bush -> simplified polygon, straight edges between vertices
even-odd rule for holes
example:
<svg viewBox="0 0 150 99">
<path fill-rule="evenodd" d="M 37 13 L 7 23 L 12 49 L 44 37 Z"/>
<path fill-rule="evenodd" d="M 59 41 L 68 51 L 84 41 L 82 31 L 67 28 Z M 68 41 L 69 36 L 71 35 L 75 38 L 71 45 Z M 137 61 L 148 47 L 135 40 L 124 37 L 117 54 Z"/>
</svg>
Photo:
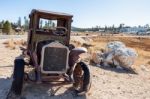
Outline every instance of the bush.
<svg viewBox="0 0 150 99">
<path fill-rule="evenodd" d="M 11 25 L 9 21 L 5 21 L 5 23 L 4 23 L 2 32 L 8 34 L 9 35 L 10 34 L 11 26 Z"/>
</svg>

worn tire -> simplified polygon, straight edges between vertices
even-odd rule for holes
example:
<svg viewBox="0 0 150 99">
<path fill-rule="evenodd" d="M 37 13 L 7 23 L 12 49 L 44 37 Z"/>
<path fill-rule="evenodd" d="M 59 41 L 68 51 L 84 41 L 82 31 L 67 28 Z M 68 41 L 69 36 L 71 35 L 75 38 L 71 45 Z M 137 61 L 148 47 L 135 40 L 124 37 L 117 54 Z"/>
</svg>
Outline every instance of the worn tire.
<svg viewBox="0 0 150 99">
<path fill-rule="evenodd" d="M 77 93 L 77 95 L 83 95 L 87 93 L 90 89 L 91 85 L 91 77 L 90 70 L 88 66 L 89 65 L 87 65 L 83 62 L 79 62 L 76 66 L 74 70 L 73 76 L 75 81 L 73 85 Z M 81 75 L 79 74 L 83 74 L 81 78 L 79 76 L 79 78 L 76 76 Z M 77 85 L 79 87 L 80 88 L 76 89 Z M 82 70 L 82 73 L 81 72 Z"/>
<path fill-rule="evenodd" d="M 24 66 L 25 64 L 23 59 L 15 59 L 14 64 L 13 78 L 13 80 L 11 90 L 13 93 L 17 95 L 21 95 L 23 85 L 24 75 Z"/>
</svg>

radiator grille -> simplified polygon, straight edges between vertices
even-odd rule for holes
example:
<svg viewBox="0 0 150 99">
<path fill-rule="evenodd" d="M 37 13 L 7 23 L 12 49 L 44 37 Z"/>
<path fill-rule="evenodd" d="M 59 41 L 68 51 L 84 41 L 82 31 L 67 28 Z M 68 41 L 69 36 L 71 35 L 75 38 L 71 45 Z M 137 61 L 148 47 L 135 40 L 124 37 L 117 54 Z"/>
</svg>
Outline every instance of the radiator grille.
<svg viewBox="0 0 150 99">
<path fill-rule="evenodd" d="M 65 48 L 60 48 L 50 47 L 46 47 L 45 50 L 44 55 L 43 66 L 43 70 L 46 71 L 64 71 L 66 69 L 66 65 L 68 64 L 66 64 L 67 58 L 67 49 Z"/>
</svg>

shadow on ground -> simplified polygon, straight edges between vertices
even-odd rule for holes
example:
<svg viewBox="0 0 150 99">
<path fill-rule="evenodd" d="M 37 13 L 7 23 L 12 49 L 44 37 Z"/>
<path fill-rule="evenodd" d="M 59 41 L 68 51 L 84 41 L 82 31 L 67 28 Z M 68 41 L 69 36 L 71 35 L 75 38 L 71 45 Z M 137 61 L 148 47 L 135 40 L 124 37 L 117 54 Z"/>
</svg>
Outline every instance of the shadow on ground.
<svg viewBox="0 0 150 99">
<path fill-rule="evenodd" d="M 111 71 L 119 73 L 124 73 L 133 74 L 137 74 L 135 71 L 127 69 L 120 69 L 109 67 L 100 67 L 100 68 Z"/>
<path fill-rule="evenodd" d="M 7 68 L 11 67 L 12 68 L 14 66 L 10 65 L 8 66 L 0 66 L 0 68 L 6 68 L 9 67 Z"/>
<path fill-rule="evenodd" d="M 86 99 L 86 95 L 82 96 L 77 96 L 71 84 L 65 85 L 67 84 L 60 84 L 46 83 L 38 84 L 31 82 L 25 82 L 24 85 L 22 92 L 22 96 L 21 97 L 13 98 L 9 98 L 11 97 L 10 94 L 11 94 L 10 90 L 13 78 L 12 80 L 12 72 L 9 72 L 13 69 L 12 67 L 14 66 L 0 66 L 0 99 Z"/>
<path fill-rule="evenodd" d="M 22 91 L 22 95 L 18 97 L 19 96 L 15 96 L 10 92 L 11 84 L 12 81 L 9 81 L 9 84 L 5 85 L 5 88 L 3 88 L 2 87 L 2 92 L 3 90 L 4 89 L 5 91 L 1 94 L 0 95 L 0 99 L 6 99 L 6 95 L 7 97 L 7 99 L 86 99 L 86 95 L 81 96 L 77 96 L 75 92 L 71 86 L 69 85 L 60 85 L 60 86 L 53 84 L 55 85 L 51 84 L 47 84 L 43 83 L 42 84 L 38 84 L 31 82 L 33 83 L 26 82 L 24 83 L 24 87 Z M 4 81 L 5 84 L 7 82 L 8 83 L 7 79 L 5 83 Z M 1 96 L 2 95 L 4 96 Z"/>
<path fill-rule="evenodd" d="M 78 96 L 76 95 L 74 89 L 73 91 L 72 87 L 68 86 L 62 86 L 64 85 L 58 86 L 53 85 L 55 86 L 51 85 L 53 84 L 46 85 L 48 84 L 41 84 L 27 83 L 24 87 L 23 93 L 22 96 L 24 99 L 50 99 L 48 98 L 53 99 L 86 99 L 86 98 L 85 94 L 84 96 Z"/>
<path fill-rule="evenodd" d="M 0 76 L 0 99 L 6 99 L 8 93 L 11 86 L 12 79 L 10 78 L 1 78 Z"/>
<path fill-rule="evenodd" d="M 91 62 L 90 65 L 100 68 L 105 70 L 112 71 L 118 73 L 122 73 L 135 74 L 139 74 L 132 69 L 130 69 L 124 68 L 120 69 L 113 67 L 99 66 L 95 66 L 97 65 Z"/>
</svg>

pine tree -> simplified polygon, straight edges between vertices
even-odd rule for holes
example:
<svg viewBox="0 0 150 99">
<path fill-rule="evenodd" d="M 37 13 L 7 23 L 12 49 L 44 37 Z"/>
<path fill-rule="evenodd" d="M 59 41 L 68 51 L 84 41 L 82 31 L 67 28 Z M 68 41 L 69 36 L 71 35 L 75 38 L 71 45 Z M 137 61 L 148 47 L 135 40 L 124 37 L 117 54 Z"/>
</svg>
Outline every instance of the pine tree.
<svg viewBox="0 0 150 99">
<path fill-rule="evenodd" d="M 4 19 L 1 23 L 0 21 L 0 27 L 2 30 L 4 23 Z"/>
<path fill-rule="evenodd" d="M 4 25 L 3 26 L 3 31 L 2 29 L 3 33 L 10 34 L 11 26 L 10 22 L 9 21 L 5 21 Z"/>
<path fill-rule="evenodd" d="M 115 31 L 115 27 L 113 23 L 112 30 L 114 33 Z"/>
<path fill-rule="evenodd" d="M 27 18 L 25 16 L 24 19 L 24 29 L 26 32 L 29 28 L 29 22 Z"/>
<path fill-rule="evenodd" d="M 48 23 L 49 22 L 45 21 L 45 26 L 43 27 L 47 29 L 48 27 Z"/>
<path fill-rule="evenodd" d="M 2 31 L 1 29 L 3 28 L 2 22 L 0 22 L 0 33 L 1 35 Z"/>
<path fill-rule="evenodd" d="M 48 26 L 51 27 L 53 26 L 53 24 L 52 20 L 49 20 L 48 22 Z"/>
<path fill-rule="evenodd" d="M 122 28 L 123 28 L 124 24 L 122 24 L 124 23 L 120 24 L 118 28 L 119 30 L 120 32 Z"/>
<path fill-rule="evenodd" d="M 105 26 L 104 30 L 106 33 L 108 29 L 107 26 Z"/>
<path fill-rule="evenodd" d="M 12 29 L 18 28 L 16 27 L 18 26 L 17 23 L 11 23 L 11 25 Z"/>
<path fill-rule="evenodd" d="M 3 27 L 2 22 L 0 22 L 0 29 Z"/>
<path fill-rule="evenodd" d="M 55 23 L 53 21 L 52 25 L 53 29 L 55 27 Z"/>
<path fill-rule="evenodd" d="M 21 17 L 19 17 L 18 22 L 18 26 L 21 27 Z"/>
</svg>

